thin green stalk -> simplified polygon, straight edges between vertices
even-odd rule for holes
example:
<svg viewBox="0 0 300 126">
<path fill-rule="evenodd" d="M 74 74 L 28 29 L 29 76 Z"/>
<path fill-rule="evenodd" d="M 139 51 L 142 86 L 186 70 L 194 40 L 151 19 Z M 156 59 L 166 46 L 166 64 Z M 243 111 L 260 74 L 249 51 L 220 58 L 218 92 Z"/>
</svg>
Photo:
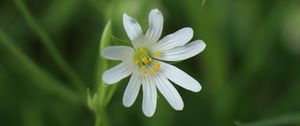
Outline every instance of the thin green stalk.
<svg viewBox="0 0 300 126">
<path fill-rule="evenodd" d="M 99 59 L 96 66 L 98 67 L 97 76 L 98 80 L 97 78 L 98 89 L 96 95 L 96 99 L 93 104 L 94 108 L 92 109 L 94 110 L 96 115 L 96 119 L 95 126 L 107 126 L 109 123 L 108 118 L 106 114 L 106 107 L 111 99 L 114 93 L 116 88 L 116 84 L 111 86 L 107 85 L 102 81 L 98 78 L 101 77 L 104 71 L 107 70 L 108 66 L 108 61 L 109 60 L 105 59 L 99 55 Z M 111 20 L 110 22 L 109 20 L 104 29 L 100 40 L 99 48 L 99 52 L 101 55 L 101 51 L 105 49 L 104 48 L 111 44 L 111 35 L 112 31 L 111 24 Z"/>
<path fill-rule="evenodd" d="M 27 102 L 23 103 L 21 107 L 20 106 L 21 110 L 23 121 L 24 126 L 42 126 L 44 125 L 43 120 L 41 115 L 42 115 L 41 111 L 39 107 L 30 103 L 25 103 Z"/>
<path fill-rule="evenodd" d="M 0 29 L 0 44 L 4 46 L 13 56 L 15 60 L 17 60 L 20 65 L 20 69 L 23 69 L 29 73 L 25 75 L 29 77 L 35 82 L 34 84 L 40 88 L 44 90 L 49 92 L 67 99 L 76 103 L 77 103 L 81 102 L 77 94 L 64 86 L 63 85 L 62 83 L 57 80 L 52 76 L 39 67 L 23 53 L 20 50 L 8 36 Z"/>
<path fill-rule="evenodd" d="M 117 87 L 117 84 L 112 85 L 110 86 L 110 90 L 108 91 L 107 96 L 104 103 L 105 108 L 109 103 L 110 102 L 113 95 Z"/>
<path fill-rule="evenodd" d="M 111 21 L 108 21 L 108 22 L 103 32 L 100 40 L 99 49 L 99 54 L 101 54 L 101 51 L 105 49 L 104 48 L 108 46 L 111 41 L 110 40 L 110 36 L 112 31 L 111 26 Z M 108 87 L 105 83 L 100 80 L 98 92 L 100 105 L 103 107 L 105 101 L 106 91 Z M 103 73 L 108 67 L 108 61 L 102 57 L 100 56 L 99 55 L 99 60 L 97 65 L 98 67 L 98 76 L 100 76 L 101 77 Z"/>
<path fill-rule="evenodd" d="M 244 123 L 236 122 L 236 125 L 239 126 L 273 126 L 290 125 L 297 125 L 295 124 L 299 125 L 300 123 L 300 114 L 292 114 L 288 115 L 285 115 L 269 119 L 256 122 L 248 123 Z"/>
<path fill-rule="evenodd" d="M 107 111 L 103 110 L 101 111 L 103 112 L 96 114 L 95 126 L 108 126 L 109 124 L 106 112 Z"/>
<path fill-rule="evenodd" d="M 76 89 L 82 93 L 85 91 L 83 87 L 84 84 L 83 83 L 75 73 L 69 66 L 62 57 L 57 49 L 53 44 L 53 42 L 50 38 L 46 32 L 33 17 L 26 6 L 23 0 L 14 0 L 16 6 L 19 10 L 21 13 L 21 14 L 29 26 L 35 33 L 40 39 L 42 43 L 48 50 L 54 60 L 54 61 L 58 66 L 66 75 L 72 83 Z"/>
</svg>

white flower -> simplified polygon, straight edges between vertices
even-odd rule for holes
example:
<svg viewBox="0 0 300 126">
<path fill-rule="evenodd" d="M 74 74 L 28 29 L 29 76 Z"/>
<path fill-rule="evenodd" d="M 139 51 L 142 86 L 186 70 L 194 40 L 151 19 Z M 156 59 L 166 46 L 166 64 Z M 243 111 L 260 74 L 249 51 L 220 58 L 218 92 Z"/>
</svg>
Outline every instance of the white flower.
<svg viewBox="0 0 300 126">
<path fill-rule="evenodd" d="M 129 82 L 125 90 L 123 98 L 123 105 L 127 107 L 132 106 L 138 95 L 141 85 L 143 92 L 143 99 L 142 108 L 145 115 L 149 117 L 153 116 L 156 109 L 157 97 L 157 88 L 175 110 L 182 110 L 184 106 L 183 100 L 175 88 L 170 82 L 170 81 L 188 90 L 195 92 L 199 92 L 201 89 L 201 85 L 197 81 L 187 74 L 174 66 L 161 61 L 179 61 L 187 59 L 196 55 L 203 51 L 206 46 L 202 40 L 198 40 L 188 43 L 192 38 L 193 34 L 193 30 L 189 27 L 181 29 L 172 34 L 170 34 L 160 40 L 159 39 L 161 35 L 163 27 L 163 17 L 161 12 L 157 9 L 152 9 L 149 15 L 149 27 L 145 35 L 144 35 L 140 25 L 135 19 L 123 13 L 123 24 L 128 36 L 131 40 L 134 48 L 126 46 L 112 46 L 105 48 L 102 54 L 105 57 L 112 60 L 120 60 L 123 62 L 105 72 L 104 73 L 102 79 L 106 84 L 113 84 L 131 75 Z"/>
</svg>

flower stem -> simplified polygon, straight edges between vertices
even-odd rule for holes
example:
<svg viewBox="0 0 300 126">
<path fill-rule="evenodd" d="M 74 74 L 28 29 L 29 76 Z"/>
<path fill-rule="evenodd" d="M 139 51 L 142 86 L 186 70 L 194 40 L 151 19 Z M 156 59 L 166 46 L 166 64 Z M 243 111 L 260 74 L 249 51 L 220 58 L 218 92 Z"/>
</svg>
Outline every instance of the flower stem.
<svg viewBox="0 0 300 126">
<path fill-rule="evenodd" d="M 77 94 L 71 90 L 67 88 L 59 81 L 45 71 L 33 62 L 33 61 L 20 51 L 20 49 L 14 44 L 13 40 L 0 29 L 0 44 L 4 46 L 7 51 L 9 51 L 18 62 L 20 64 L 20 68 L 23 69 L 29 73 L 26 76 L 30 77 L 36 86 L 37 86 L 42 89 L 49 92 L 67 99 L 74 102 L 75 103 L 79 103 L 82 101 L 81 100 Z"/>
<path fill-rule="evenodd" d="M 52 40 L 50 38 L 46 32 L 38 23 L 33 17 L 26 6 L 23 0 L 14 0 L 14 3 L 21 13 L 21 14 L 29 26 L 35 33 L 40 39 L 42 43 L 48 50 L 54 61 L 58 66 L 64 73 L 69 79 L 72 83 L 76 89 L 82 93 L 84 93 L 83 83 L 75 73 L 69 66 L 62 57 L 57 49 L 54 45 Z"/>
<path fill-rule="evenodd" d="M 110 85 L 112 86 L 107 85 L 102 81 L 98 79 L 97 79 L 98 89 L 96 93 L 97 98 L 96 99 L 94 102 L 94 108 L 92 108 L 94 111 L 96 115 L 95 126 L 107 126 L 109 123 L 107 115 L 105 110 L 113 95 L 115 91 L 116 85 Z M 112 30 L 111 25 L 111 21 L 108 21 L 103 31 L 99 44 L 99 52 L 101 55 L 101 51 L 105 49 L 104 48 L 111 44 L 111 36 Z M 96 65 L 98 70 L 97 74 L 97 78 L 102 75 L 104 72 L 108 67 L 108 61 L 109 60 L 105 59 L 99 55 L 99 58 Z"/>
<path fill-rule="evenodd" d="M 96 117 L 95 126 L 109 126 L 109 124 L 106 112 L 103 108 L 103 110 L 100 110 L 102 111 L 97 114 L 96 113 Z"/>
</svg>

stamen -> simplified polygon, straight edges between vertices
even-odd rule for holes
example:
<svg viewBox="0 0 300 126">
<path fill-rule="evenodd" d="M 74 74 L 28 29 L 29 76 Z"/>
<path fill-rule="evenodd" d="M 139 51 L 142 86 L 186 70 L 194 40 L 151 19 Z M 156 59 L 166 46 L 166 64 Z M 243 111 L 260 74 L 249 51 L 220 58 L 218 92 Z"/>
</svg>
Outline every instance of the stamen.
<svg viewBox="0 0 300 126">
<path fill-rule="evenodd" d="M 159 71 L 160 70 L 160 66 L 159 62 L 155 62 L 153 70 L 154 68 L 155 71 Z"/>
<path fill-rule="evenodd" d="M 146 48 L 142 48 L 144 47 L 140 48 L 136 51 L 134 59 L 134 63 L 138 65 L 140 67 L 140 71 L 143 75 L 147 73 L 148 74 L 150 75 L 155 73 L 155 72 L 160 70 L 160 64 L 157 62 L 152 62 L 154 61 L 153 57 L 150 56 L 147 51 Z M 160 56 L 160 52 L 158 51 L 154 53 L 155 57 L 159 57 Z M 153 63 L 155 64 L 152 64 Z"/>
<path fill-rule="evenodd" d="M 136 59 L 135 62 L 135 64 L 139 64 L 140 62 L 140 61 Z"/>
<path fill-rule="evenodd" d="M 140 52 L 144 54 L 147 54 L 147 50 L 144 48 L 140 48 Z"/>
<path fill-rule="evenodd" d="M 148 72 L 148 74 L 152 75 L 154 73 L 153 69 L 149 69 Z"/>
<path fill-rule="evenodd" d="M 145 74 L 147 71 L 145 66 L 142 66 L 141 71 L 142 74 Z"/>
<path fill-rule="evenodd" d="M 156 57 L 160 57 L 161 53 L 158 51 L 154 53 L 155 58 Z"/>
<path fill-rule="evenodd" d="M 153 61 L 153 60 L 150 56 L 148 59 L 150 63 Z"/>
<path fill-rule="evenodd" d="M 142 60 L 144 63 L 144 64 L 148 64 L 149 62 L 147 58 L 145 57 L 143 57 Z"/>
</svg>

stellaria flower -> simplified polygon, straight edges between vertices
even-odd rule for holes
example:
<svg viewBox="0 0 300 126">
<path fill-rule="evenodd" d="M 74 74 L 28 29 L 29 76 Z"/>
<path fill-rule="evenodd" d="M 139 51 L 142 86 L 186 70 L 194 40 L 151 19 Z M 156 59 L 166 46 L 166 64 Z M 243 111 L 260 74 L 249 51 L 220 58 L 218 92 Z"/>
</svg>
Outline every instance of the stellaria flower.
<svg viewBox="0 0 300 126">
<path fill-rule="evenodd" d="M 201 86 L 198 81 L 197 81 L 187 74 L 174 66 L 162 61 L 179 61 L 187 59 L 196 55 L 203 51 L 206 46 L 202 40 L 198 40 L 188 43 L 193 38 L 193 31 L 190 27 L 183 28 L 173 33 L 168 35 L 160 40 L 163 27 L 163 17 L 161 12 L 157 9 L 152 9 L 149 15 L 149 27 L 144 36 L 140 25 L 136 20 L 125 13 L 123 15 L 123 24 L 128 36 L 130 39 L 134 48 L 126 46 L 109 46 L 103 50 L 102 55 L 103 56 L 111 60 L 119 60 L 123 62 L 105 72 L 104 73 L 102 78 L 105 83 L 109 84 L 113 84 L 131 75 L 130 79 L 123 96 L 123 105 L 127 107 L 132 106 L 138 95 L 139 91 L 142 85 L 143 94 L 142 109 L 145 115 L 149 117 L 153 116 L 156 109 L 157 99 L 157 88 L 172 107 L 176 110 L 182 110 L 184 106 L 183 100 L 175 88 L 170 82 L 170 81 L 186 89 L 194 92 L 198 92 L 201 90 Z"/>
</svg>

